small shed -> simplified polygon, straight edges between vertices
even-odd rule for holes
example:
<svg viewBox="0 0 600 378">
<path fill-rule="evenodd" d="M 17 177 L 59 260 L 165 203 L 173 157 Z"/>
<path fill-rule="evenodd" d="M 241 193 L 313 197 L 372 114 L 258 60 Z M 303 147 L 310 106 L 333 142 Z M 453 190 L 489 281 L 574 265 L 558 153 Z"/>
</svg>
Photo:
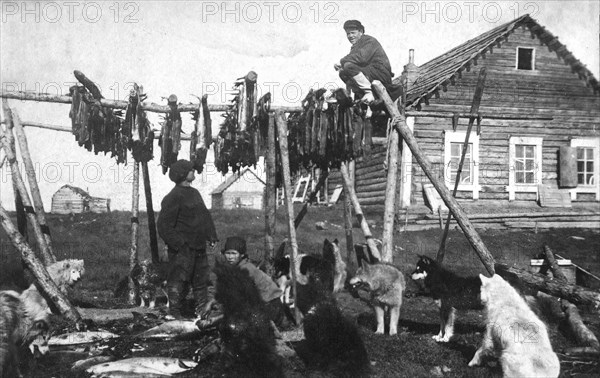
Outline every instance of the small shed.
<svg viewBox="0 0 600 378">
<path fill-rule="evenodd" d="M 89 211 L 89 204 L 92 197 L 87 192 L 80 188 L 72 186 L 67 184 L 68 185 L 64 185 L 53 194 L 52 199 L 51 212 L 55 214 L 60 214 L 83 213 Z"/>
<path fill-rule="evenodd" d="M 101 213 L 110 212 L 110 199 L 106 198 L 94 197 L 84 190 L 67 184 L 68 185 L 64 185 L 53 194 L 52 199 L 51 212 L 55 214 L 67 214 L 91 212 L 96 213 Z"/>
<path fill-rule="evenodd" d="M 228 178 L 211 193 L 212 209 L 232 209 L 237 208 L 258 209 L 262 209 L 266 184 L 264 181 L 248 168 L 241 173 L 232 175 Z"/>
</svg>

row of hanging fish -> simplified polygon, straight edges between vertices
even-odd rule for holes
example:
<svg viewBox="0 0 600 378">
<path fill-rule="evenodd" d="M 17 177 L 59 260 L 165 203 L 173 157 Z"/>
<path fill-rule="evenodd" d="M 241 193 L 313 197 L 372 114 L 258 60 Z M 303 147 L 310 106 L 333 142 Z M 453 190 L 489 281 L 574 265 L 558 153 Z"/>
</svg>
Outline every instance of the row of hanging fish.
<svg viewBox="0 0 600 378">
<path fill-rule="evenodd" d="M 234 89 L 238 89 L 238 93 L 231 101 L 230 108 L 223 114 L 224 120 L 221 126 L 215 145 L 215 165 L 218 171 L 226 174 L 230 168 L 234 172 L 238 172 L 244 167 L 255 166 L 261 153 L 258 125 L 255 115 L 256 110 L 254 105 L 257 91 L 256 81 L 257 75 L 252 71 L 247 75 L 238 79 L 234 85 Z"/>
<path fill-rule="evenodd" d="M 292 113 L 288 118 L 288 145 L 290 169 L 292 176 L 303 168 L 309 170 L 315 167 L 323 169 L 334 168 L 339 168 L 342 162 L 350 161 L 362 156 L 370 150 L 371 122 L 365 118 L 367 109 L 359 104 L 354 105 L 343 89 L 339 89 L 332 93 L 322 89 L 314 91 L 311 89 L 302 103 L 303 113 Z M 279 178 L 280 164 L 278 160 L 277 174 Z"/>
<path fill-rule="evenodd" d="M 79 145 L 96 154 L 102 152 L 105 154 L 109 153 L 116 159 L 117 163 L 126 163 L 127 159 L 127 146 L 129 139 L 127 134 L 123 133 L 122 125 L 123 121 L 119 116 L 121 112 L 113 112 L 111 108 L 102 107 L 99 99 L 94 98 L 85 87 L 78 85 L 70 87 L 70 94 L 72 98 L 71 108 L 69 114 L 72 121 L 72 131 Z"/>
</svg>

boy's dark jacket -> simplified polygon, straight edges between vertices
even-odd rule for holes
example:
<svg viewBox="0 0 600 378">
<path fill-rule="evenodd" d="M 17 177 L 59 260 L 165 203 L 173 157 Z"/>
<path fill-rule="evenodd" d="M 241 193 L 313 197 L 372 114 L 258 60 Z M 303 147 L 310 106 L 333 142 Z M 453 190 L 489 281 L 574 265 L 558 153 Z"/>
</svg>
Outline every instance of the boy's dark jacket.
<svg viewBox="0 0 600 378">
<path fill-rule="evenodd" d="M 215 242 L 218 240 L 214 224 L 211 216 L 198 190 L 192 187 L 186 187 L 177 185 L 173 188 L 170 193 L 165 196 L 161 204 L 161 209 L 159 217 L 157 221 L 157 228 L 160 236 L 170 248 L 179 251 L 186 243 L 189 248 L 196 249 L 206 249 L 206 242 Z"/>
</svg>

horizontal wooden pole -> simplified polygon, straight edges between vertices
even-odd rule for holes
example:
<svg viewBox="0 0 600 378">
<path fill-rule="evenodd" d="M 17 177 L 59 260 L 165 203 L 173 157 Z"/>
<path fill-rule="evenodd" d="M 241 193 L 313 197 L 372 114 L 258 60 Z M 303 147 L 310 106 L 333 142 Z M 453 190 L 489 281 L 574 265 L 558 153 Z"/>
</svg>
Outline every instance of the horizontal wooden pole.
<svg viewBox="0 0 600 378">
<path fill-rule="evenodd" d="M 518 116 L 514 116 L 482 113 L 474 114 L 467 112 L 457 112 L 459 113 L 445 112 L 406 111 L 406 117 L 422 117 L 445 118 L 451 119 L 456 116 L 459 118 L 474 118 L 508 120 L 553 120 L 552 116 L 530 116 L 526 115 Z M 0 97 L 25 101 L 52 102 L 70 104 L 73 97 L 67 96 L 61 96 L 22 91 L 1 91 Z M 166 113 L 171 110 L 167 105 L 163 105 L 152 103 L 142 103 L 142 109 L 151 112 L 162 113 Z M 101 104 L 106 107 L 120 109 L 127 109 L 128 101 L 102 99 Z M 299 106 L 270 105 L 270 111 L 276 111 L 280 110 L 287 113 L 302 112 L 303 108 Z M 209 104 L 209 110 L 212 112 L 223 112 L 229 110 L 232 105 L 226 104 Z M 182 104 L 177 107 L 180 112 L 192 112 L 197 110 L 198 104 Z"/>
<path fill-rule="evenodd" d="M 21 91 L 2 91 L 0 97 L 10 99 L 15 99 L 25 101 L 50 102 L 68 104 L 72 103 L 72 97 L 64 95 L 62 96 Z M 158 113 L 167 113 L 171 110 L 168 105 L 162 105 L 154 103 L 147 103 L 143 102 L 141 106 L 143 110 Z M 117 100 L 101 99 L 100 104 L 108 108 L 121 109 L 127 109 L 128 101 Z M 298 112 L 302 111 L 302 107 L 290 106 L 285 106 L 271 105 L 270 110 L 275 111 L 280 110 L 284 112 Z M 208 104 L 210 112 L 224 112 L 232 108 L 230 104 Z M 198 104 L 182 104 L 178 105 L 178 112 L 195 112 L 198 108 Z"/>
</svg>

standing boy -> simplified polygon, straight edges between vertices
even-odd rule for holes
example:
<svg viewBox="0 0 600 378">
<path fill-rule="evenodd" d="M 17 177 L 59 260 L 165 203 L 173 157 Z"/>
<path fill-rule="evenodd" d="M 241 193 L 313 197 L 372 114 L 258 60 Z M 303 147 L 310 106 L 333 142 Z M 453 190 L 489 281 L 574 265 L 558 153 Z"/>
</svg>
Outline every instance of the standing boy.
<svg viewBox="0 0 600 378">
<path fill-rule="evenodd" d="M 195 173 L 191 162 L 183 159 L 172 164 L 169 171 L 169 178 L 177 185 L 162 199 L 160 215 L 157 222 L 158 233 L 168 246 L 169 268 L 167 280 L 167 291 L 170 303 L 169 313 L 175 319 L 180 319 L 182 306 L 186 292 L 185 287 L 190 284 L 196 303 L 196 313 L 203 309 L 209 300 L 208 296 L 209 276 L 210 270 L 207 257 L 206 248 L 208 242 L 212 248 L 218 240 L 213 220 L 198 190 L 190 186 L 195 178 Z"/>
</svg>

